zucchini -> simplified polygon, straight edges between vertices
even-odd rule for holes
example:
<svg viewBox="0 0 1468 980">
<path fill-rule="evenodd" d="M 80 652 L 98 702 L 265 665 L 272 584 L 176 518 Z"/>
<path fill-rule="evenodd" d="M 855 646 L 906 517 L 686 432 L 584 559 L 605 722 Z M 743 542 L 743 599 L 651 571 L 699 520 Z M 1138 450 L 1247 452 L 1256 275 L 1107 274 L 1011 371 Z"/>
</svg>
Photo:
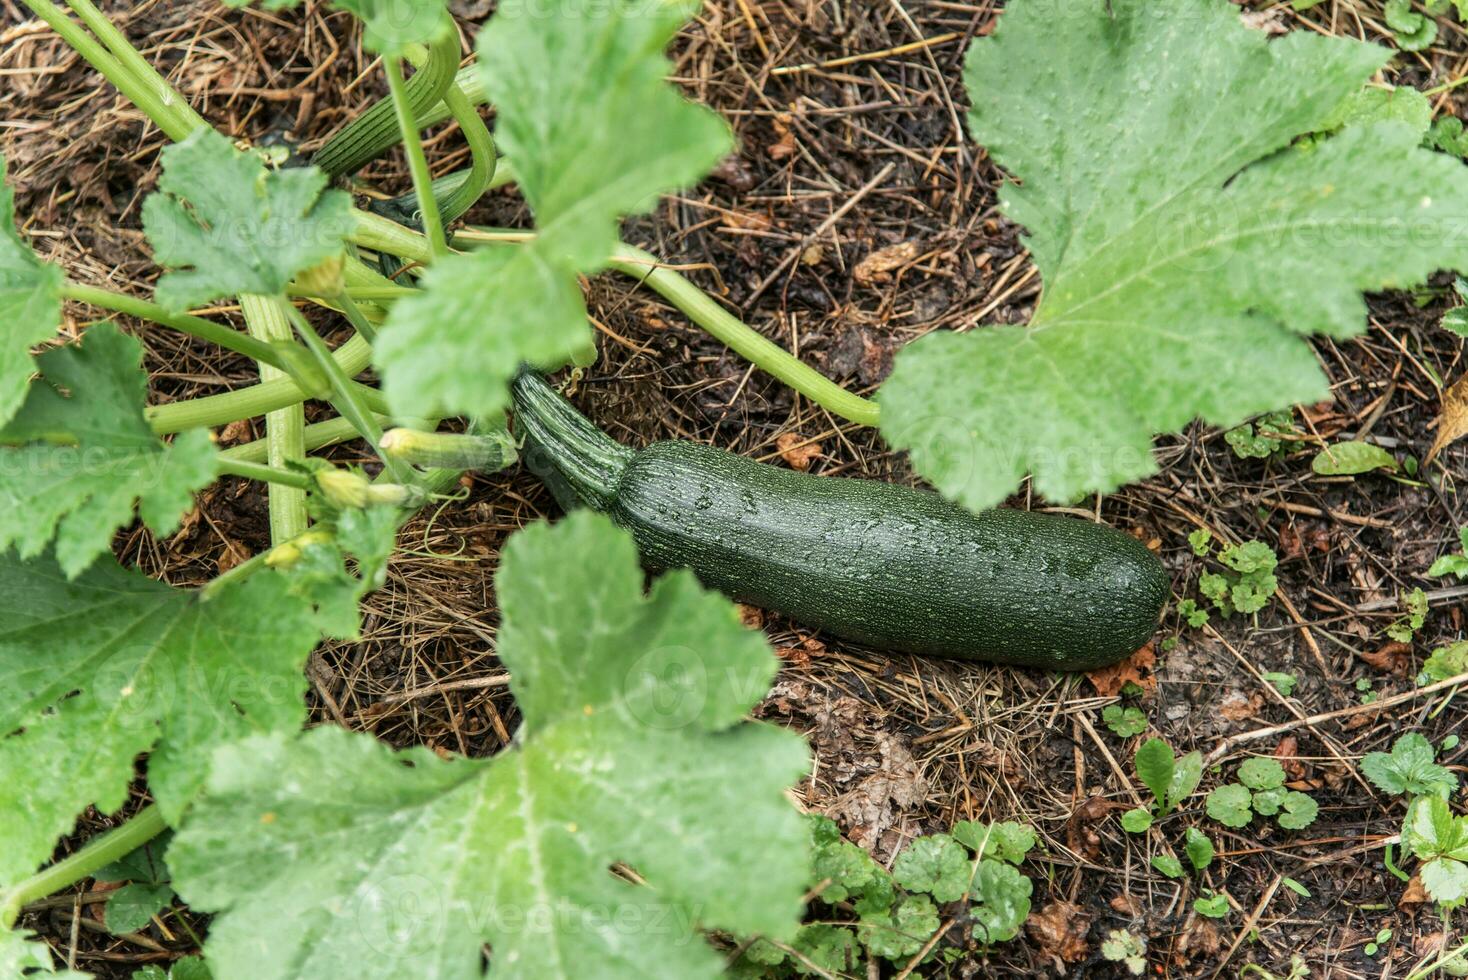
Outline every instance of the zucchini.
<svg viewBox="0 0 1468 980">
<path fill-rule="evenodd" d="M 1171 590 L 1161 561 L 1136 539 L 1102 524 L 1005 508 L 975 515 L 931 493 L 877 481 L 819 477 L 758 463 L 705 445 L 667 440 L 636 451 L 620 446 L 588 421 L 536 374 L 526 371 L 513 384 L 516 431 L 525 439 L 524 459 L 565 507 L 589 505 L 631 532 L 649 571 L 688 566 L 707 587 L 839 636 L 879 649 L 1063 670 L 1087 670 L 1123 659 L 1150 640 Z"/>
</svg>

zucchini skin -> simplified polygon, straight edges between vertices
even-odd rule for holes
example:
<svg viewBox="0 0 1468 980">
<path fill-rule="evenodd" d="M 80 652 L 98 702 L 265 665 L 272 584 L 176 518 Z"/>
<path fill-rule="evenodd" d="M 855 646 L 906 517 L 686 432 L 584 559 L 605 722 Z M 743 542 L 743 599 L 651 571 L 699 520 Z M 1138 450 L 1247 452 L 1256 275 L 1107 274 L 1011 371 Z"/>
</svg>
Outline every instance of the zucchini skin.
<svg viewBox="0 0 1468 980">
<path fill-rule="evenodd" d="M 1072 518 L 1002 508 L 976 515 L 929 492 L 870 480 L 818 477 L 755 462 L 703 444 L 659 441 L 637 452 L 607 448 L 615 462 L 601 467 L 597 488 L 572 487 L 579 501 L 603 511 L 632 534 L 649 570 L 689 567 L 705 585 L 733 598 L 788 615 L 799 622 L 878 649 L 1062 670 L 1089 670 L 1125 658 L 1152 638 L 1171 587 L 1161 562 L 1137 540 L 1110 527 Z M 536 451 L 528 457 L 561 473 L 585 460 L 567 459 L 554 430 L 526 417 L 535 402 L 517 397 L 517 428 L 528 421 Z"/>
</svg>

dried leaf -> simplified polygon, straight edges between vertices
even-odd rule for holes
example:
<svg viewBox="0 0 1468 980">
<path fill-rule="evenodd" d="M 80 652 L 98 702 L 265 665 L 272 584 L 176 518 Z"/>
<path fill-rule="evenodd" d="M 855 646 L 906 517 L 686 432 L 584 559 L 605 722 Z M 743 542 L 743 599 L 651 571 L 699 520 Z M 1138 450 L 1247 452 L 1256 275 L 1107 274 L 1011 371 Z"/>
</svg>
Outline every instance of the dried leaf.
<svg viewBox="0 0 1468 980">
<path fill-rule="evenodd" d="M 1426 904 L 1432 901 L 1421 881 L 1420 876 L 1413 874 L 1397 904 L 1399 908 L 1405 906 Z"/>
<path fill-rule="evenodd" d="M 1411 645 L 1391 640 L 1373 652 L 1359 652 L 1359 656 L 1363 661 L 1377 669 L 1390 673 L 1404 675 L 1410 671 L 1410 661 Z"/>
<path fill-rule="evenodd" d="M 920 248 L 918 242 L 905 242 L 883 248 L 870 254 L 859 263 L 852 272 L 857 284 L 866 285 L 891 281 L 893 272 L 910 263 L 920 255 Z"/>
<path fill-rule="evenodd" d="M 797 147 L 791 125 L 793 117 L 787 113 L 781 113 L 774 118 L 773 126 L 778 137 L 776 142 L 768 146 L 766 151 L 773 160 L 784 160 L 795 154 Z"/>
<path fill-rule="evenodd" d="M 1279 761 L 1289 777 L 1293 779 L 1303 778 L 1306 773 L 1306 766 L 1298 757 L 1299 744 L 1297 736 L 1287 735 L 1281 739 L 1273 754 L 1275 758 Z"/>
<path fill-rule="evenodd" d="M 1444 392 L 1442 398 L 1442 407 L 1437 426 L 1437 435 L 1423 462 L 1424 467 L 1431 464 L 1443 449 L 1468 433 L 1468 375 L 1464 375 Z"/>
<path fill-rule="evenodd" d="M 1149 643 L 1124 660 L 1113 665 L 1088 673 L 1087 677 L 1099 695 L 1103 697 L 1117 697 L 1127 683 L 1134 683 L 1147 693 L 1156 689 L 1156 679 L 1153 675 L 1156 659 L 1153 645 Z"/>
<path fill-rule="evenodd" d="M 1225 698 L 1219 706 L 1219 714 L 1228 721 L 1241 721 L 1252 717 L 1257 714 L 1263 704 L 1263 697 L 1257 693 L 1246 696 L 1239 692 L 1233 692 Z"/>
<path fill-rule="evenodd" d="M 1080 803 L 1072 813 L 1066 825 L 1066 840 L 1068 849 L 1089 861 L 1095 861 L 1100 853 L 1101 840 L 1094 828 L 1099 826 L 1108 813 L 1122 805 L 1112 803 L 1101 796 L 1093 796 Z"/>
<path fill-rule="evenodd" d="M 1089 955 L 1087 935 L 1093 918 L 1082 907 L 1068 902 L 1057 901 L 1030 915 L 1026 923 L 1026 929 L 1029 935 L 1040 947 L 1043 953 L 1057 960 L 1067 963 L 1079 962 Z"/>
<path fill-rule="evenodd" d="M 1119 914 L 1131 917 L 1139 916 L 1139 909 L 1135 900 L 1128 894 L 1123 893 L 1115 896 L 1108 903 L 1110 908 Z"/>
<path fill-rule="evenodd" d="M 823 454 L 823 448 L 820 442 L 811 440 L 797 433 L 789 432 L 779 436 L 775 442 L 783 460 L 793 469 L 804 472 L 808 470 L 813 460 L 817 459 Z"/>
</svg>

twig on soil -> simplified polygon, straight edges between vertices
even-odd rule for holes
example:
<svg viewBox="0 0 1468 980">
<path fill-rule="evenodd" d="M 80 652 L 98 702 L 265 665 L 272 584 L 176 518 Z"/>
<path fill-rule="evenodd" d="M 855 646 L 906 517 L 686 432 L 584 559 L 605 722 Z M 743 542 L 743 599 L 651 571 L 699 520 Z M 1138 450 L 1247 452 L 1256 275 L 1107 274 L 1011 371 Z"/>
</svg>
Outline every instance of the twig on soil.
<svg viewBox="0 0 1468 980">
<path fill-rule="evenodd" d="M 1205 756 L 1205 765 L 1212 765 L 1228 755 L 1239 745 L 1279 735 L 1301 727 L 1311 727 L 1329 721 L 1368 711 L 1377 711 L 1445 689 L 1468 683 L 1468 673 L 1463 673 L 1439 682 L 1366 704 L 1305 717 L 1298 717 L 1292 721 L 1230 736 L 1224 740 Z"/>
<path fill-rule="evenodd" d="M 1428 602 L 1432 603 L 1468 596 L 1468 586 L 1457 586 L 1427 591 L 1425 595 Z M 1356 612 L 1364 613 L 1401 608 L 1401 599 L 1397 597 L 1369 601 L 1353 607 Z"/>
<path fill-rule="evenodd" d="M 1336 761 L 1342 764 L 1360 786 L 1372 797 L 1376 796 L 1375 790 L 1360 774 L 1353 762 L 1346 757 L 1334 739 L 1318 730 L 1291 700 L 1283 696 L 1274 685 L 1264 678 L 1257 668 L 1211 626 L 1205 626 L 1206 632 L 1221 643 L 1256 680 L 1261 687 L 1295 716 L 1299 724 L 1307 726 L 1329 751 Z M 1217 761 L 1213 752 L 1204 761 L 1210 764 Z"/>
<path fill-rule="evenodd" d="M 774 76 L 801 73 L 817 70 L 840 67 L 857 63 L 894 57 L 937 46 L 959 39 L 963 35 L 958 32 L 951 32 L 927 38 L 879 51 L 852 55 L 817 63 L 808 63 L 792 66 L 776 67 L 769 73 Z"/>
<path fill-rule="evenodd" d="M 1308 505 L 1286 501 L 1268 494 L 1262 494 L 1255 498 L 1258 504 L 1283 510 L 1292 513 L 1316 517 L 1329 517 L 1342 523 L 1381 529 L 1391 529 L 1397 525 L 1383 519 L 1355 515 L 1336 509 L 1324 509 Z"/>
<path fill-rule="evenodd" d="M 1221 974 L 1245 938 L 1252 932 L 1267 906 L 1272 900 L 1285 876 L 1279 873 L 1275 878 L 1242 926 L 1238 931 L 1234 940 L 1219 961 L 1212 977 L 1216 980 Z"/>
<path fill-rule="evenodd" d="M 888 163 L 814 230 L 793 248 L 745 300 L 744 306 L 747 310 L 774 282 L 789 269 L 811 244 L 825 234 L 869 194 L 887 180 L 896 168 L 896 164 Z"/>
<path fill-rule="evenodd" d="M 411 688 L 385 697 L 375 702 L 363 714 L 367 714 L 410 701 L 453 691 L 478 690 L 509 686 L 510 680 L 509 674 L 498 674 L 484 677 L 470 678 Z"/>
</svg>

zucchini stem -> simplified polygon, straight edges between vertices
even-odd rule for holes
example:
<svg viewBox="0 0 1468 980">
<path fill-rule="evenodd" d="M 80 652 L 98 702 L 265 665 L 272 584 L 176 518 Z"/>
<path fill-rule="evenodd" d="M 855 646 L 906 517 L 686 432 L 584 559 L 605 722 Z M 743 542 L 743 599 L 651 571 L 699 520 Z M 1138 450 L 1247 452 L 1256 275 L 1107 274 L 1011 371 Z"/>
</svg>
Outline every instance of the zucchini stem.
<svg viewBox="0 0 1468 980">
<path fill-rule="evenodd" d="M 270 343 L 211 320 L 187 314 L 177 314 L 155 303 L 129 295 L 67 281 L 62 288 L 63 298 L 160 324 L 236 352 L 286 373 L 292 373 L 292 367 Z M 297 378 L 298 383 L 307 379 Z"/>
<path fill-rule="evenodd" d="M 400 62 L 395 58 L 385 58 L 383 63 L 403 143 L 418 200 L 425 232 L 435 258 L 448 255 L 442 219 L 433 196 L 432 175 L 426 158 L 413 108 L 409 100 Z"/>
<path fill-rule="evenodd" d="M 281 469 L 262 464 L 224 456 L 222 453 L 218 460 L 218 469 L 221 474 L 302 490 L 310 490 L 314 485 L 310 476 L 304 473 Z"/>
<path fill-rule="evenodd" d="M 847 390 L 823 375 L 728 312 L 714 299 L 684 276 L 662 264 L 650 253 L 626 243 L 619 243 L 609 262 L 610 267 L 623 274 L 634 278 L 663 296 L 701 328 L 744 358 L 831 413 L 859 425 L 872 427 L 878 424 L 881 412 L 877 403 Z M 473 229 L 456 234 L 454 241 L 468 244 L 523 243 L 534 237 L 530 232 L 489 229 Z"/>
<path fill-rule="evenodd" d="M 529 469 L 555 490 L 562 484 L 581 502 L 597 510 L 606 510 L 613 500 L 623 473 L 634 455 L 633 451 L 617 443 L 594 425 L 536 373 L 528 370 L 522 372 L 511 385 L 514 400 L 516 434 L 525 441 L 524 458 Z"/>
<path fill-rule="evenodd" d="M 611 262 L 612 268 L 643 283 L 668 300 L 702 329 L 759 368 L 839 417 L 866 427 L 874 427 L 879 423 L 880 409 L 876 402 L 849 391 L 823 375 L 728 312 L 712 297 L 684 276 L 662 264 L 652 254 L 623 242 L 614 252 Z"/>
<path fill-rule="evenodd" d="M 450 223 L 466 213 L 491 187 L 497 170 L 497 154 L 495 142 L 477 109 L 454 83 L 444 91 L 443 100 L 457 123 L 471 152 L 471 165 L 467 177 L 444 197 L 441 206 L 443 222 Z"/>
<path fill-rule="evenodd" d="M 298 404 L 313 396 L 289 377 L 278 377 L 237 390 L 148 408 L 145 414 L 156 434 L 169 434 L 189 429 L 222 425 L 242 419 L 255 417 Z M 371 359 L 371 347 L 360 335 L 349 340 L 338 348 L 332 356 L 348 376 L 356 375 L 367 367 Z"/>
<path fill-rule="evenodd" d="M 26 904 L 56 893 L 90 876 L 107 865 L 124 857 L 156 837 L 167 828 L 164 819 L 157 805 L 149 805 L 121 824 L 92 840 L 70 856 L 21 881 L 0 895 L 0 930 L 13 926 Z"/>
<path fill-rule="evenodd" d="M 427 264 L 435 257 L 432 245 L 424 235 L 381 215 L 359 210 L 354 213 L 356 226 L 349 236 L 350 240 L 358 246 L 420 263 Z"/>
<path fill-rule="evenodd" d="M 266 414 L 269 466 L 282 470 L 289 461 L 304 459 L 304 411 L 300 400 L 287 404 Z M 251 333 L 262 340 L 291 342 L 292 336 L 288 312 L 295 309 L 282 298 L 249 294 L 239 296 L 242 311 Z M 269 513 L 273 542 L 278 544 L 304 533 L 309 523 L 304 489 L 291 486 L 277 485 L 270 488 L 268 496 Z M 262 363 L 260 373 L 263 382 L 286 380 L 297 391 L 301 390 L 282 372 Z"/>
<path fill-rule="evenodd" d="M 338 417 L 320 423 L 308 424 L 304 430 L 305 446 L 308 452 L 361 437 L 349 420 Z M 268 458 L 268 442 L 263 438 L 223 450 L 219 454 L 222 459 L 233 462 L 262 463 Z M 388 420 L 379 414 L 377 421 L 382 424 Z"/>
<path fill-rule="evenodd" d="M 180 100 L 171 104 L 150 89 L 146 81 L 140 79 L 91 35 L 49 0 L 24 0 L 25 4 L 69 45 L 175 142 L 185 140 L 195 129 L 195 113 Z"/>
<path fill-rule="evenodd" d="M 190 131 L 210 128 L 208 123 L 177 90 L 131 43 L 112 21 L 89 0 L 67 0 L 68 5 L 103 43 L 114 57 L 142 83 L 152 89 L 165 106 L 176 112 L 179 118 L 190 126 Z"/>
<path fill-rule="evenodd" d="M 378 393 L 352 381 L 314 328 L 294 306 L 282 303 L 288 317 L 330 381 L 334 394 L 333 403 L 338 410 L 369 443 L 393 474 L 397 482 L 411 483 L 413 475 L 412 470 L 401 463 L 383 454 L 380 447 L 384 431 L 377 422 L 369 402 L 376 402 L 377 407 L 385 407 Z M 371 392 L 370 396 L 363 397 L 365 392 Z M 304 457 L 304 443 L 301 452 Z"/>
</svg>

